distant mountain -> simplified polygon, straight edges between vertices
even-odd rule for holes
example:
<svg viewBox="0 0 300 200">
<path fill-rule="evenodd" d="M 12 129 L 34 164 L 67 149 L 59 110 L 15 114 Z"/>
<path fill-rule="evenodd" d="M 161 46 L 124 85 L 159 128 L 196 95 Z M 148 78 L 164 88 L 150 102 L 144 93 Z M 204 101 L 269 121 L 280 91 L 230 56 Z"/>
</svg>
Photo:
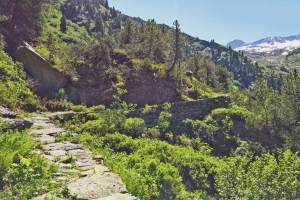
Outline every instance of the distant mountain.
<svg viewBox="0 0 300 200">
<path fill-rule="evenodd" d="M 262 61 L 275 62 L 282 58 L 286 56 L 293 51 L 299 48 L 300 48 L 300 34 L 298 35 L 294 35 L 286 37 L 269 37 L 256 41 L 252 43 L 244 43 L 244 44 L 239 40 L 235 40 L 227 44 L 230 46 L 234 49 L 238 51 L 243 51 L 249 57 L 258 61 Z"/>
<path fill-rule="evenodd" d="M 241 47 L 247 44 L 247 43 L 241 40 L 235 39 L 237 40 L 234 40 L 228 43 L 227 46 L 228 46 L 234 49 Z"/>
</svg>

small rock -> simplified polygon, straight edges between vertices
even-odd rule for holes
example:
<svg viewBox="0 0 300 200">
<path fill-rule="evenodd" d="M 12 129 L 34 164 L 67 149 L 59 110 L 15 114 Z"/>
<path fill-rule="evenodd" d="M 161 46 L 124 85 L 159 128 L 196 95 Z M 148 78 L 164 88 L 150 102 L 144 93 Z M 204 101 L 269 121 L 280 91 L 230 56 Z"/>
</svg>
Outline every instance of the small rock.
<svg viewBox="0 0 300 200">
<path fill-rule="evenodd" d="M 98 163 L 102 165 L 104 164 L 104 159 L 102 155 L 97 155 L 92 158 Z"/>
<path fill-rule="evenodd" d="M 65 130 L 61 128 L 56 128 L 52 127 L 54 128 L 43 129 L 37 130 L 32 130 L 31 133 L 35 135 L 49 135 L 54 136 L 58 134 L 63 132 Z"/>
<path fill-rule="evenodd" d="M 14 119 L 16 118 L 16 113 L 13 112 L 8 109 L 1 106 L 0 107 L 0 117 Z"/>
<path fill-rule="evenodd" d="M 38 141 L 44 144 L 50 144 L 55 142 L 55 137 L 47 135 L 43 135 L 35 139 Z"/>
<path fill-rule="evenodd" d="M 126 194 L 117 193 L 113 194 L 107 197 L 96 199 L 99 200 L 138 200 L 138 198 L 133 196 L 129 194 Z"/>
<path fill-rule="evenodd" d="M 60 112 L 52 114 L 49 116 L 51 120 L 67 121 L 71 120 L 76 113 L 72 111 L 68 111 L 70 112 Z"/>
<path fill-rule="evenodd" d="M 59 163 L 59 167 L 62 169 L 72 169 L 72 164 Z"/>
</svg>

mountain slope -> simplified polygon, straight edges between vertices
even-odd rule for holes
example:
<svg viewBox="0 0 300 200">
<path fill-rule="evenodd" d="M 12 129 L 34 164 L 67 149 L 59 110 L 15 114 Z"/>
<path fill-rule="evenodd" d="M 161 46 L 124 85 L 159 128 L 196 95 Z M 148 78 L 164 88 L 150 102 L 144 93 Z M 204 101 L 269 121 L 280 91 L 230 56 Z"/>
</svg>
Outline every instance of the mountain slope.
<svg viewBox="0 0 300 200">
<path fill-rule="evenodd" d="M 61 4 L 61 9 L 64 16 L 69 20 L 81 26 L 83 26 L 91 33 L 116 34 L 122 30 L 128 19 L 136 23 L 138 27 L 142 28 L 148 23 L 139 18 L 127 16 L 114 8 L 108 7 L 105 0 L 89 0 L 85 1 L 81 0 L 69 0 Z M 249 87 L 256 78 L 256 74 L 258 70 L 256 65 L 244 56 L 212 41 L 210 42 L 199 39 L 186 34 L 182 34 L 184 41 L 184 46 L 183 53 L 186 58 L 194 54 L 198 54 L 207 57 L 217 64 L 220 64 L 233 73 L 235 79 L 244 87 Z M 166 35 L 172 35 L 173 31 L 173 28 L 166 25 L 158 25 L 165 31 Z"/>
</svg>

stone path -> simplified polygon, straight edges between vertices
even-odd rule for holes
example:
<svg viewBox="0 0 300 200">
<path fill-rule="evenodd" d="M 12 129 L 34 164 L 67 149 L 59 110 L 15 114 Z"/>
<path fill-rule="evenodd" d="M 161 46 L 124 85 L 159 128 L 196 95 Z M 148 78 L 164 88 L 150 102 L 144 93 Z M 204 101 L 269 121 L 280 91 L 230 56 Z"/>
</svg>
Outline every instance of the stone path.
<svg viewBox="0 0 300 200">
<path fill-rule="evenodd" d="M 66 183 L 71 195 L 76 199 L 81 200 L 138 200 L 138 198 L 131 196 L 133 195 L 128 194 L 125 186 L 119 176 L 111 172 L 108 168 L 103 165 L 104 163 L 102 156 L 94 156 L 88 149 L 84 148 L 81 144 L 77 144 L 66 141 L 67 142 L 56 142 L 55 137 L 57 135 L 64 132 L 64 129 L 58 128 L 51 122 L 49 117 L 32 117 L 33 125 L 30 131 L 32 135 L 34 135 L 36 140 L 42 143 L 42 148 L 36 151 L 50 162 L 57 165 L 59 168 L 59 172 L 55 176 L 55 181 Z M 35 198 L 32 200 L 41 200 L 46 198 L 47 194 Z"/>
</svg>

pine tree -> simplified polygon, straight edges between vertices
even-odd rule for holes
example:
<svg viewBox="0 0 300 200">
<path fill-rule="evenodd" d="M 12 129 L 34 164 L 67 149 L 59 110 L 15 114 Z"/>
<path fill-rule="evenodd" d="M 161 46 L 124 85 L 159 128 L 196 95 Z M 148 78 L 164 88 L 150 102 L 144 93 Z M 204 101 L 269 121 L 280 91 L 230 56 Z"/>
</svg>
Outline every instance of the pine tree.
<svg viewBox="0 0 300 200">
<path fill-rule="evenodd" d="M 55 41 L 52 33 L 49 33 L 48 36 L 46 46 L 47 44 L 47 48 L 49 52 L 49 54 L 48 58 L 50 62 L 54 63 L 55 46 Z"/>
<path fill-rule="evenodd" d="M 105 32 L 105 28 L 102 16 L 101 15 L 96 19 L 95 30 L 97 33 L 101 33 L 103 36 Z"/>
<path fill-rule="evenodd" d="M 174 34 L 174 38 L 173 51 L 174 55 L 173 62 L 170 69 L 167 72 L 168 76 L 174 70 L 176 65 L 178 64 L 178 68 L 180 68 L 181 60 L 182 56 L 182 52 L 181 35 L 180 25 L 177 19 L 176 21 L 175 19 L 174 23 L 175 29 Z"/>
<path fill-rule="evenodd" d="M 60 22 L 60 30 L 62 33 L 66 33 L 67 31 L 67 24 L 65 16 L 62 16 Z"/>
<path fill-rule="evenodd" d="M 113 18 L 116 17 L 117 17 L 117 12 L 115 8 L 116 7 L 112 7 L 111 10 L 111 14 Z"/>
<path fill-rule="evenodd" d="M 105 8 L 109 9 L 109 4 L 107 0 L 105 0 L 104 5 Z"/>
<path fill-rule="evenodd" d="M 125 23 L 124 30 L 122 32 L 122 43 L 125 44 L 130 44 L 132 42 L 133 38 L 133 24 L 131 20 L 126 20 Z"/>
</svg>

